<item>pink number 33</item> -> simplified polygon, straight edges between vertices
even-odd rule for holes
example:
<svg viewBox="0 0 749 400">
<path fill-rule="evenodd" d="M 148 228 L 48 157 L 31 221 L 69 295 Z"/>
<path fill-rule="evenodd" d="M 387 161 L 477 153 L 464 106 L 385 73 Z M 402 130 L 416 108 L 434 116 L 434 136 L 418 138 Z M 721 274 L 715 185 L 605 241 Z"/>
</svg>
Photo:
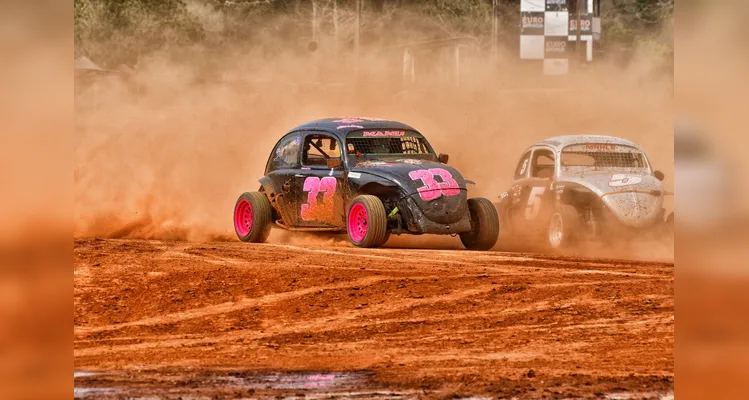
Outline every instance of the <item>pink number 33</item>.
<svg viewBox="0 0 749 400">
<path fill-rule="evenodd" d="M 424 185 L 417 189 L 422 200 L 429 201 L 439 198 L 441 196 L 457 196 L 460 192 L 460 188 L 458 184 L 453 178 L 449 171 L 439 168 L 410 171 L 409 177 L 414 180 L 421 180 Z M 434 177 L 440 177 L 441 181 L 439 183 Z"/>
</svg>

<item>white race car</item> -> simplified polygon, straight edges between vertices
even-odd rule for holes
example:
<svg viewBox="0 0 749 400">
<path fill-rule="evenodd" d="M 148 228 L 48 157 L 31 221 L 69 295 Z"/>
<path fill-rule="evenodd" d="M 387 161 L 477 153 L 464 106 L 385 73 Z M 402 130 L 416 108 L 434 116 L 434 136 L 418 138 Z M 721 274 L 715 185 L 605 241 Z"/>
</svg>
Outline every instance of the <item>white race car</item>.
<svg viewBox="0 0 749 400">
<path fill-rule="evenodd" d="M 553 249 L 568 247 L 581 239 L 614 238 L 632 232 L 639 233 L 646 230 L 668 229 L 666 221 L 673 221 L 673 213 L 666 217 L 662 202 L 666 193 L 661 182 L 664 178 L 664 173 L 653 169 L 643 149 L 635 143 L 618 137 L 595 135 L 569 135 L 549 138 L 535 144 L 524 152 L 515 170 L 512 188 L 501 194 L 498 209 L 502 230 L 510 233 L 513 238 L 525 238 L 539 241 Z"/>
</svg>

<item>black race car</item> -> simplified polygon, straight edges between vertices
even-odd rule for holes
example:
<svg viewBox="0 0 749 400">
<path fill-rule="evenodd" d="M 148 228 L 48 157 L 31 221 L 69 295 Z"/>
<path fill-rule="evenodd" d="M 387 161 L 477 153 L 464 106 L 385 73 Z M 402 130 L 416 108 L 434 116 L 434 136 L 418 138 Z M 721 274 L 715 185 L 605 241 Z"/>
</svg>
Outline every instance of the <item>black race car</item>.
<svg viewBox="0 0 749 400">
<path fill-rule="evenodd" d="M 247 242 L 264 242 L 272 225 L 291 231 L 319 231 L 346 232 L 354 245 L 362 247 L 377 247 L 383 245 L 391 234 L 458 234 L 466 248 L 484 250 L 494 247 L 499 231 L 499 218 L 493 204 L 485 198 L 467 199 L 466 181 L 459 172 L 447 165 L 448 155 L 436 155 L 431 146 L 421 133 L 406 124 L 381 119 L 356 117 L 317 120 L 294 128 L 279 140 L 269 158 L 259 192 L 244 192 L 236 202 L 234 213 L 235 231 L 240 240 Z"/>
</svg>

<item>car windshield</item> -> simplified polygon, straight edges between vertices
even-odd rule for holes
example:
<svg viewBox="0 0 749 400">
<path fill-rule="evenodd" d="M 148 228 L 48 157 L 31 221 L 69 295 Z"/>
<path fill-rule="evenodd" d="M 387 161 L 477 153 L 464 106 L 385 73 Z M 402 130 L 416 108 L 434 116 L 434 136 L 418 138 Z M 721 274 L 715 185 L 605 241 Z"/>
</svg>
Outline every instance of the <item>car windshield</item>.
<svg viewBox="0 0 749 400">
<path fill-rule="evenodd" d="M 427 140 L 418 132 L 401 130 L 365 130 L 350 133 L 346 140 L 346 152 L 353 165 L 372 160 L 382 160 L 390 162 L 396 162 L 402 159 L 437 160 Z"/>
<path fill-rule="evenodd" d="M 647 169 L 648 165 L 645 155 L 640 151 L 633 147 L 621 145 L 615 145 L 604 143 L 591 143 L 589 144 L 573 145 L 565 147 L 561 153 L 561 164 L 562 170 L 569 170 L 573 168 L 580 169 Z"/>
</svg>

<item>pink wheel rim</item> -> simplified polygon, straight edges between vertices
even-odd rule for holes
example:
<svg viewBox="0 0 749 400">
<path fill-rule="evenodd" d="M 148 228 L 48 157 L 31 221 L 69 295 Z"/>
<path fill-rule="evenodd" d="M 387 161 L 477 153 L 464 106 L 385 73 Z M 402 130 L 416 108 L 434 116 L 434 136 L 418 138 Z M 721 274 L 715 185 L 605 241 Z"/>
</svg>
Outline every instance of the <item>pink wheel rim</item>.
<svg viewBox="0 0 749 400">
<path fill-rule="evenodd" d="M 252 206 L 247 199 L 241 199 L 237 204 L 235 208 L 234 215 L 234 224 L 236 232 L 241 236 L 245 236 L 249 235 L 252 227 L 252 223 L 253 215 Z"/>
<path fill-rule="evenodd" d="M 368 214 L 366 208 L 360 203 L 356 203 L 350 209 L 347 223 L 348 225 L 348 231 L 351 238 L 355 243 L 359 243 L 364 240 L 368 231 Z"/>
</svg>

